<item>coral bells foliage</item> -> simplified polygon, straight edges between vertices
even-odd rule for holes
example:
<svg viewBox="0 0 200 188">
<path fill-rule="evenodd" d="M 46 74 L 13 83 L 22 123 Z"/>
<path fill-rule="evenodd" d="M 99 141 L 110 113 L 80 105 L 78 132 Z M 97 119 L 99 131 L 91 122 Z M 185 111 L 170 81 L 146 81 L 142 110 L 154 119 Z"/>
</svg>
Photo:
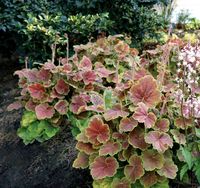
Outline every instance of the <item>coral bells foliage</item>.
<svg viewBox="0 0 200 188">
<path fill-rule="evenodd" d="M 174 89 L 173 78 L 169 77 L 169 73 L 166 62 L 160 63 L 159 68 L 162 72 L 151 74 L 148 62 L 138 56 L 137 50 L 130 47 L 128 43 L 128 39 L 120 40 L 121 35 L 104 38 L 100 38 L 94 43 L 89 42 L 87 45 L 74 46 L 75 53 L 70 59 L 66 58 L 60 59 L 60 65 L 56 66 L 50 62 L 45 63 L 40 69 L 26 69 L 16 72 L 20 79 L 19 84 L 21 91 L 21 104 L 17 103 L 9 108 L 15 109 L 21 105 L 25 107 L 28 112 L 28 116 L 33 115 L 35 121 L 49 122 L 53 127 L 61 125 L 66 114 L 72 125 L 72 131 L 77 141 L 76 147 L 79 152 L 73 164 L 74 168 L 89 168 L 92 176 L 94 180 L 93 187 L 122 187 L 127 188 L 132 186 L 139 187 L 164 187 L 168 186 L 168 179 L 175 179 L 178 169 L 173 160 L 174 142 L 182 146 L 187 142 L 181 128 L 190 126 L 190 119 L 185 120 L 180 114 L 174 122 L 173 105 Z M 26 120 L 25 126 L 21 127 L 27 132 L 20 132 L 20 136 L 24 138 L 31 130 L 27 128 L 30 121 Z M 51 131 L 52 135 L 48 132 L 49 136 L 55 135 Z M 36 140 L 40 140 L 37 134 Z M 45 127 L 44 130 L 50 130 Z M 38 127 L 37 131 L 41 131 Z"/>
<path fill-rule="evenodd" d="M 22 119 L 27 117 L 24 115 L 27 113 L 35 117 L 35 121 L 27 124 L 26 128 L 22 126 L 18 130 L 18 134 L 23 140 L 25 144 L 29 144 L 36 140 L 41 142 L 49 139 L 56 134 L 59 130 L 59 128 L 62 123 L 67 112 L 69 107 L 68 100 L 68 95 L 70 88 L 69 84 L 66 83 L 65 74 L 63 70 L 63 65 L 61 71 L 61 66 L 57 67 L 53 64 L 51 62 L 47 62 L 38 69 L 23 69 L 15 72 L 15 75 L 19 75 L 19 86 L 21 90 L 21 95 L 18 99 L 18 101 L 12 104 L 8 108 L 9 110 L 16 109 L 19 107 L 24 107 L 25 109 Z M 36 125 L 41 126 L 41 122 L 47 122 L 43 125 L 48 125 L 48 128 L 44 126 L 41 130 L 39 128 L 34 130 L 37 133 L 33 134 L 30 130 L 34 123 L 36 128 Z M 49 130 L 53 131 L 53 134 L 50 134 Z"/>
<path fill-rule="evenodd" d="M 171 132 L 170 123 L 173 120 L 168 119 L 172 109 L 170 101 L 173 97 L 171 88 L 167 89 L 165 84 L 173 84 L 173 79 L 166 78 L 165 71 L 161 82 L 159 74 L 156 78 L 148 71 L 148 64 L 143 64 L 137 54 L 133 52 L 126 42 L 117 39 L 111 38 L 107 40 L 101 39 L 96 42 L 78 46 L 75 47 L 76 53 L 72 59 L 78 64 L 80 59 L 80 71 L 84 71 L 82 67 L 83 63 L 88 65 L 88 69 L 97 70 L 101 67 L 107 73 L 111 73 L 104 78 L 98 71 L 94 71 L 96 77 L 93 82 L 87 83 L 91 87 L 82 86 L 80 92 L 73 96 L 70 106 L 71 111 L 75 113 L 77 118 L 85 119 L 89 119 L 88 123 L 80 128 L 78 135 L 76 136 L 77 142 L 76 148 L 80 151 L 73 165 L 76 168 L 89 168 L 94 181 L 93 186 L 98 187 L 104 186 L 105 184 L 109 187 L 129 187 L 133 186 L 150 187 L 160 187 L 168 185 L 167 179 L 175 179 L 178 169 L 173 160 L 173 155 L 172 150 L 174 145 L 174 141 L 180 142 L 184 145 L 184 136 L 179 130 L 175 128 Z M 80 79 L 80 81 L 85 84 L 84 79 Z M 89 62 L 91 61 L 93 66 Z"/>
</svg>

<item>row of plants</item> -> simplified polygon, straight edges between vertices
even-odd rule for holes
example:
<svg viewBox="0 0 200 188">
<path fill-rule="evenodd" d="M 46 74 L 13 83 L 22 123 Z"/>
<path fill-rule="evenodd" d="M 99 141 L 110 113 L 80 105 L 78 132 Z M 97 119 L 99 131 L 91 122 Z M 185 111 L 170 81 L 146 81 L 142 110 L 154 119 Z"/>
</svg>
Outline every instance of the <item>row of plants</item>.
<svg viewBox="0 0 200 188">
<path fill-rule="evenodd" d="M 2 0 L 0 3 L 0 32 L 5 32 L 10 34 L 10 38 L 14 38 L 14 42 L 17 47 L 16 52 L 20 57 L 20 62 L 22 62 L 27 55 L 30 62 L 38 61 L 43 62 L 51 56 L 51 51 L 50 44 L 57 43 L 57 51 L 61 54 L 66 43 L 65 33 L 69 34 L 69 44 L 71 48 L 75 44 L 85 43 L 100 35 L 124 33 L 131 36 L 133 41 L 133 45 L 141 48 L 143 42 L 144 44 L 143 38 L 156 38 L 156 40 L 160 38 L 159 34 L 156 32 L 166 28 L 167 26 L 162 16 L 158 15 L 156 11 L 152 9 L 152 6 L 157 3 L 164 3 L 163 6 L 167 5 L 168 1 L 164 0 L 160 1 L 156 0 L 140 1 L 142 0 L 130 0 L 123 2 L 118 0 L 112 1 L 104 0 L 98 1 L 94 0 L 90 1 L 86 0 L 80 0 L 72 1 L 60 0 L 56 1 L 52 0 Z M 1 43 L 1 49 L 5 49 L 8 44 L 7 41 Z"/>
<path fill-rule="evenodd" d="M 26 68 L 15 72 L 19 77 L 20 96 L 15 103 L 9 105 L 8 110 L 16 109 L 23 107 L 21 126 L 18 130 L 18 134 L 27 145 L 36 141 L 42 142 L 51 138 L 64 128 L 65 124 L 70 124 L 72 133 L 77 141 L 76 147 L 78 154 L 73 164 L 75 168 L 90 169 L 94 188 L 107 187 L 147 187 L 160 188 L 169 187 L 169 180 L 173 179 L 184 182 L 190 187 L 197 183 L 192 180 L 189 174 L 193 173 L 200 184 L 199 140 L 200 136 L 199 117 L 199 81 L 200 47 L 188 45 L 178 39 L 169 40 L 166 44 L 153 50 L 148 50 L 138 57 L 138 50 L 129 46 L 131 42 L 129 38 L 119 35 L 99 39 L 95 42 L 90 42 L 85 45 L 74 46 L 75 54 L 70 57 L 60 58 L 55 66 L 54 58 L 36 68 L 30 69 Z"/>
</svg>

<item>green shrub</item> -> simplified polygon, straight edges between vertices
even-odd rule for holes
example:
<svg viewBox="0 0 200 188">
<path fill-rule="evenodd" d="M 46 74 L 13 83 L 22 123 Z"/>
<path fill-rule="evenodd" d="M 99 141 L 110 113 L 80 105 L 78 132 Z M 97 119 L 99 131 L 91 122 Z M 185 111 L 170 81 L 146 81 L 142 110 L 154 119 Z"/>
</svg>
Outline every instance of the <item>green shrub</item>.
<svg viewBox="0 0 200 188">
<path fill-rule="evenodd" d="M 42 62 L 51 57 L 51 45 L 55 43 L 57 44 L 57 56 L 64 56 L 63 52 L 67 41 L 71 49 L 74 44 L 84 43 L 88 42 L 91 38 L 96 39 L 98 35 L 102 35 L 123 33 L 132 37 L 133 44 L 135 47 L 142 48 L 142 44 L 143 38 L 159 37 L 156 32 L 166 27 L 166 24 L 162 16 L 158 15 L 155 10 L 151 9 L 154 4 L 160 2 L 160 1 L 151 0 L 151 1 L 130 0 L 123 2 L 119 0 L 111 1 L 103 0 L 99 1 L 93 0 L 89 1 L 85 0 L 70 1 L 60 0 L 56 1 L 50 0 L 8 0 L 2 0 L 0 3 L 0 21 L 1 19 L 0 31 L 9 32 L 13 37 L 17 47 L 16 51 L 23 59 L 28 56 L 30 64 L 36 61 Z M 69 37 L 70 41 L 66 40 L 65 34 Z"/>
</svg>

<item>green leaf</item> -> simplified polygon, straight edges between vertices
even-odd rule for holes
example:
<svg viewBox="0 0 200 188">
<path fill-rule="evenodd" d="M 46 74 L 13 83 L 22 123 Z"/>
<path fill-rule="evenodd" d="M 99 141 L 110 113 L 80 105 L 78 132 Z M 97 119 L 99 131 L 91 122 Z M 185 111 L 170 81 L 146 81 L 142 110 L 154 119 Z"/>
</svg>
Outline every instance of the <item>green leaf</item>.
<svg viewBox="0 0 200 188">
<path fill-rule="evenodd" d="M 68 119 L 70 122 L 72 126 L 71 129 L 73 136 L 75 137 L 83 130 L 88 126 L 89 119 L 90 113 L 86 118 L 82 119 L 78 119 L 71 113 L 69 112 L 67 113 Z"/>
<path fill-rule="evenodd" d="M 184 176 L 187 172 L 189 169 L 187 164 L 184 164 L 181 169 L 180 172 L 180 180 L 182 181 Z"/>
<path fill-rule="evenodd" d="M 190 170 L 191 170 L 193 163 L 192 157 L 191 153 L 188 149 L 181 146 L 181 148 L 180 148 L 184 157 L 184 158 L 188 165 L 189 169 Z"/>
<path fill-rule="evenodd" d="M 157 183 L 150 188 L 169 188 L 169 182 L 170 181 L 166 180 L 165 181 Z"/>
<path fill-rule="evenodd" d="M 199 184 L 200 184 L 200 161 L 196 161 L 198 162 L 195 162 L 195 165 L 193 170 L 195 174 Z"/>
<path fill-rule="evenodd" d="M 105 178 L 101 180 L 97 180 L 93 181 L 93 188 L 111 188 L 112 180 L 114 179 L 110 178 Z"/>
<path fill-rule="evenodd" d="M 110 90 L 105 90 L 104 93 L 104 103 L 105 109 L 109 109 L 112 108 L 113 104 L 113 100 L 112 91 Z"/>
<path fill-rule="evenodd" d="M 47 123 L 45 127 L 45 133 L 48 137 L 49 138 L 50 138 L 56 135 L 56 133 L 61 129 L 59 127 L 55 127 Z"/>
<path fill-rule="evenodd" d="M 24 111 L 24 113 L 22 117 L 21 124 L 22 127 L 27 127 L 28 126 L 33 122 L 37 120 L 37 118 L 34 112 L 28 111 Z"/>
<path fill-rule="evenodd" d="M 197 137 L 200 138 L 200 129 L 195 128 L 195 132 Z"/>
</svg>

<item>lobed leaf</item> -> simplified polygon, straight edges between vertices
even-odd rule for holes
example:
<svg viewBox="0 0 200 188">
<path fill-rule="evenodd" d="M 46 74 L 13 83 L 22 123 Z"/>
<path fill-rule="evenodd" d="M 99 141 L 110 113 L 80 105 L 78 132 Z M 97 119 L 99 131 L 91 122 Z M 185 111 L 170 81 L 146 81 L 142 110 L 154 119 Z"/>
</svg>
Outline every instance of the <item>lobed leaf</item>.
<svg viewBox="0 0 200 188">
<path fill-rule="evenodd" d="M 84 55 L 80 62 L 79 66 L 78 67 L 79 69 L 84 70 L 92 70 L 92 63 L 90 59 L 89 57 L 88 59 L 88 57 Z"/>
<path fill-rule="evenodd" d="M 102 179 L 108 177 L 113 177 L 116 173 L 119 166 L 118 162 L 117 161 L 114 157 L 105 157 L 102 156 L 95 158 L 94 162 L 90 165 L 91 173 L 92 176 L 94 180 Z"/>
<path fill-rule="evenodd" d="M 126 165 L 124 169 L 124 173 L 127 179 L 131 181 L 131 183 L 134 183 L 136 180 L 141 178 L 144 174 L 144 170 L 142 165 L 142 161 L 140 157 L 135 155 L 134 155 L 130 157 L 129 161 L 129 165 Z"/>
<path fill-rule="evenodd" d="M 88 167 L 89 165 L 89 156 L 87 155 L 83 152 L 79 152 L 77 158 L 74 160 L 73 165 L 74 168 L 79 168 L 84 169 Z"/>
<path fill-rule="evenodd" d="M 29 85 L 27 89 L 28 89 L 29 94 L 30 92 L 31 97 L 35 99 L 42 100 L 42 97 L 43 99 L 45 93 L 45 89 L 43 85 L 39 83 L 35 83 L 30 85 Z"/>
<path fill-rule="evenodd" d="M 91 143 L 95 145 L 99 145 L 101 143 L 105 143 L 109 140 L 110 136 L 110 132 L 109 127 L 108 125 L 103 123 L 102 119 L 96 116 L 95 116 L 91 118 L 87 128 L 86 127 L 85 133 L 88 138 L 88 139 Z"/>
<path fill-rule="evenodd" d="M 108 142 L 101 146 L 99 150 L 99 155 L 101 156 L 110 155 L 112 156 L 118 153 L 121 149 L 121 145 L 119 143 L 112 141 L 108 141 Z"/>
<path fill-rule="evenodd" d="M 70 106 L 70 110 L 75 114 L 80 114 L 82 112 L 86 111 L 87 104 L 85 100 L 82 96 L 76 95 L 77 96 L 73 96 L 72 99 Z"/>
<path fill-rule="evenodd" d="M 115 105 L 110 109 L 105 112 L 103 116 L 104 116 L 105 120 L 108 121 L 115 119 L 119 117 L 126 117 L 130 114 L 128 112 L 124 110 L 120 104 L 117 104 Z"/>
<path fill-rule="evenodd" d="M 145 142 L 144 137 L 145 134 L 143 129 L 140 127 L 135 128 L 132 132 L 130 132 L 128 136 L 128 140 L 129 144 L 131 144 L 134 148 L 138 148 L 142 150 L 145 150 L 148 146 L 149 145 Z"/>
<path fill-rule="evenodd" d="M 69 86 L 63 79 L 59 79 L 56 84 L 55 87 L 56 92 L 59 94 L 63 95 L 67 95 L 69 92 Z"/>
<path fill-rule="evenodd" d="M 65 100 L 59 100 L 55 105 L 54 107 L 61 115 L 65 115 L 67 113 L 68 107 L 68 102 Z"/>
<path fill-rule="evenodd" d="M 35 107 L 35 111 L 36 113 L 37 119 L 41 120 L 44 119 L 48 119 L 52 118 L 55 112 L 54 108 L 48 104 L 47 103 L 44 103 L 40 104 Z"/>
<path fill-rule="evenodd" d="M 29 111 L 33 111 L 34 112 L 35 111 L 36 103 L 32 101 L 34 100 L 30 99 L 26 102 L 25 107 L 25 109 Z"/>
<path fill-rule="evenodd" d="M 150 107 L 154 107 L 155 106 L 160 102 L 161 98 L 161 94 L 158 88 L 157 84 L 155 80 L 152 76 L 148 75 L 138 80 L 138 82 L 131 87 L 130 92 L 130 100 L 134 103 L 139 104 L 137 103 L 143 102 L 146 106 Z"/>
<path fill-rule="evenodd" d="M 157 176 L 154 171 L 152 172 L 146 172 L 144 176 L 140 179 L 141 184 L 146 188 L 150 187 L 157 183 L 158 179 Z"/>
<path fill-rule="evenodd" d="M 170 129 L 169 128 L 170 123 L 168 119 L 164 118 L 160 119 L 156 122 L 154 129 L 160 131 L 166 132 Z"/>
<path fill-rule="evenodd" d="M 177 167 L 172 160 L 165 160 L 165 162 L 162 168 L 161 169 L 157 171 L 159 175 L 164 176 L 170 179 L 175 179 L 177 171 L 178 171 L 178 168 Z"/>
<path fill-rule="evenodd" d="M 187 128 L 192 126 L 192 121 L 193 120 L 184 118 L 180 117 L 182 118 L 176 118 L 175 121 L 175 125 L 176 127 L 184 130 L 187 129 Z"/>
<path fill-rule="evenodd" d="M 132 131 L 136 126 L 137 128 L 138 122 L 131 117 L 129 118 L 125 117 L 127 118 L 123 118 L 120 122 L 119 127 L 119 132 L 121 133 L 125 132 L 129 132 Z"/>
<path fill-rule="evenodd" d="M 167 133 L 156 131 L 150 131 L 150 132 L 146 134 L 145 139 L 145 140 L 148 144 L 152 144 L 154 149 L 155 149 L 159 152 L 163 153 L 170 147 L 171 149 L 173 145 L 173 141 Z"/>
<path fill-rule="evenodd" d="M 7 111 L 17 110 L 23 107 L 20 101 L 16 101 L 10 104 L 9 105 L 7 108 Z"/>
<path fill-rule="evenodd" d="M 21 122 L 20 123 L 22 127 L 27 127 L 32 123 L 37 120 L 36 114 L 34 112 L 28 111 L 24 111 Z"/>
<path fill-rule="evenodd" d="M 136 108 L 135 112 L 132 117 L 136 120 L 141 123 L 145 123 L 144 124 L 146 128 L 151 128 L 153 127 L 155 123 L 157 118 L 156 117 L 154 113 L 152 112 L 148 113 L 148 107 L 143 103 L 139 103 L 138 106 L 140 107 Z"/>
<path fill-rule="evenodd" d="M 97 152 L 97 150 L 93 148 L 92 144 L 88 143 L 83 143 L 85 142 L 78 141 L 76 145 L 76 148 L 80 151 L 86 153 L 88 155 L 90 155 Z"/>
<path fill-rule="evenodd" d="M 131 188 L 131 184 L 130 183 L 127 179 L 128 178 L 123 177 L 122 179 L 116 178 L 115 177 L 111 185 L 112 188 Z"/>
<path fill-rule="evenodd" d="M 163 167 L 164 163 L 164 157 L 163 155 L 158 153 L 157 151 L 153 150 L 146 150 L 142 152 L 142 156 L 143 166 L 146 171 L 152 171 L 156 169 L 161 169 Z"/>
<path fill-rule="evenodd" d="M 85 85 L 92 84 L 94 83 L 96 79 L 96 75 L 94 71 L 89 70 L 87 71 L 83 71 L 82 74 L 83 81 Z"/>
<path fill-rule="evenodd" d="M 179 132 L 178 130 L 173 129 L 171 130 L 170 131 L 176 143 L 178 143 L 182 145 L 185 145 L 186 144 L 186 140 L 185 135 Z"/>
<path fill-rule="evenodd" d="M 49 70 L 41 69 L 37 72 L 37 77 L 39 81 L 46 82 L 48 82 L 50 80 L 51 76 L 50 71 Z"/>
</svg>

